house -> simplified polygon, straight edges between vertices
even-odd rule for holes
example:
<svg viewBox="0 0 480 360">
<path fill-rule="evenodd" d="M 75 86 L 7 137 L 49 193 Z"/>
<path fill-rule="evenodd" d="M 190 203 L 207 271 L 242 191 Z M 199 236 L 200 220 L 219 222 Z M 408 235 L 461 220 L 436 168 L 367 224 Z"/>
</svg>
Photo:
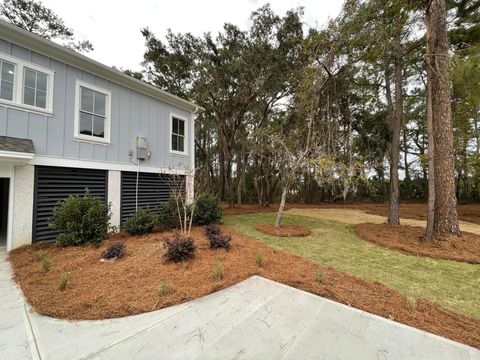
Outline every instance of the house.
<svg viewBox="0 0 480 360">
<path fill-rule="evenodd" d="M 48 227 L 48 220 L 58 201 L 74 194 L 83 194 L 87 188 L 94 194 L 111 203 L 112 225 L 118 226 L 139 207 L 150 207 L 168 199 L 170 194 L 169 181 L 173 176 L 186 176 L 187 194 L 193 193 L 194 146 L 194 118 L 200 109 L 197 105 L 142 82 L 75 52 L 0 20 L 0 196 L 1 218 L 0 240 L 6 245 L 7 251 L 32 242 L 53 240 L 57 233 Z"/>
</svg>

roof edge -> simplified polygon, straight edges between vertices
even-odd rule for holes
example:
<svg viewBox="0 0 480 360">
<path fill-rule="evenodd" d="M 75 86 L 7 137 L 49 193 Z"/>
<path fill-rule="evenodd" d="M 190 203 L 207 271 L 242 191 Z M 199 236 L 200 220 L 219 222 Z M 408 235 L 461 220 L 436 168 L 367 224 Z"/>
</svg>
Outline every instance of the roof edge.
<svg viewBox="0 0 480 360">
<path fill-rule="evenodd" d="M 55 59 L 111 81 L 115 83 L 129 88 L 136 91 L 191 112 L 201 110 L 205 110 L 201 106 L 157 88 L 151 85 L 127 75 L 116 69 L 105 65 L 88 57 L 53 42 L 35 34 L 31 33 L 3 20 L 0 20 L 0 38 L 10 41 L 20 46 L 24 47 L 48 57 Z"/>
</svg>

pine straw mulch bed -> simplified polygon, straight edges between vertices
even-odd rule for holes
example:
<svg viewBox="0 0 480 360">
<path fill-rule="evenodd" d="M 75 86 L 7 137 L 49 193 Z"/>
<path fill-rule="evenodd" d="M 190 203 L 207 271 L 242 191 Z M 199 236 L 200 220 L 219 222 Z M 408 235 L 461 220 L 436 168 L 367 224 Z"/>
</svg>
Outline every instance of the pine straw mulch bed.
<svg viewBox="0 0 480 360">
<path fill-rule="evenodd" d="M 363 223 L 355 226 L 355 231 L 360 238 L 388 248 L 397 250 L 410 254 L 434 258 L 450 260 L 475 264 L 480 264 L 480 236 L 475 234 L 463 233 L 463 237 L 459 238 L 455 237 L 429 242 L 424 241 L 423 238 L 425 232 L 424 228 L 405 225 L 393 225 L 383 224 Z"/>
<path fill-rule="evenodd" d="M 256 274 L 366 311 L 476 347 L 480 349 L 480 320 L 452 312 L 424 299 L 412 301 L 390 288 L 377 282 L 366 281 L 295 255 L 280 251 L 234 232 L 223 229 L 233 235 L 231 250 L 227 252 L 222 249 L 210 250 L 203 229 L 195 228 L 193 232 L 198 246 L 196 257 L 184 263 L 164 263 L 162 257 L 162 240 L 168 233 L 158 233 L 140 237 L 126 237 L 126 257 L 111 263 L 103 263 L 99 261 L 100 254 L 111 241 L 118 241 L 119 235 L 107 240 L 98 249 L 91 246 L 62 248 L 51 245 L 26 246 L 11 252 L 9 258 L 13 267 L 15 279 L 20 285 L 27 299 L 36 311 L 43 314 L 63 319 L 104 319 L 136 314 L 155 310 L 200 297 L 230 286 Z M 51 258 L 51 266 L 47 272 L 40 271 L 41 263 L 37 256 L 38 249 Z M 63 272 L 69 272 L 72 280 L 64 291 L 59 291 L 59 278 Z M 224 277 L 219 281 L 213 280 L 213 269 L 219 258 L 222 262 Z M 162 281 L 171 286 L 173 292 L 165 296 L 159 295 L 159 285 Z M 260 269 L 256 264 L 257 254 L 262 254 L 264 265 Z M 320 285 L 315 279 L 320 270 L 323 274 L 323 281 Z"/>
<path fill-rule="evenodd" d="M 257 230 L 266 234 L 269 235 L 284 237 L 304 237 L 310 235 L 311 231 L 306 227 L 302 225 L 290 224 L 282 224 L 279 228 L 275 228 L 275 226 L 271 224 L 260 224 L 256 226 Z"/>
</svg>

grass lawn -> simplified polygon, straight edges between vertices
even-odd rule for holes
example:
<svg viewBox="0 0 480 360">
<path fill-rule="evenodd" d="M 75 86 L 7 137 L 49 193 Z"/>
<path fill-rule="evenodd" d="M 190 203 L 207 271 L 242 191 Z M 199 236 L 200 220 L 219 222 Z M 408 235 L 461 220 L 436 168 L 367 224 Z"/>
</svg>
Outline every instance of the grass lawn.
<svg viewBox="0 0 480 360">
<path fill-rule="evenodd" d="M 275 213 L 257 213 L 249 214 L 224 216 L 225 225 L 234 229 L 239 232 L 257 239 L 268 245 L 291 252 L 333 267 L 339 270 L 351 273 L 365 279 L 378 281 L 397 290 L 409 298 L 423 298 L 432 300 L 444 307 L 464 314 L 480 318 L 480 265 L 475 265 L 446 260 L 442 260 L 406 255 L 396 251 L 387 249 L 362 240 L 355 234 L 352 226 L 333 221 L 320 220 L 299 216 L 285 215 L 283 222 L 287 224 L 300 224 L 309 227 L 312 231 L 312 235 L 302 238 L 283 238 L 264 234 L 256 230 L 255 225 L 274 222 Z"/>
</svg>

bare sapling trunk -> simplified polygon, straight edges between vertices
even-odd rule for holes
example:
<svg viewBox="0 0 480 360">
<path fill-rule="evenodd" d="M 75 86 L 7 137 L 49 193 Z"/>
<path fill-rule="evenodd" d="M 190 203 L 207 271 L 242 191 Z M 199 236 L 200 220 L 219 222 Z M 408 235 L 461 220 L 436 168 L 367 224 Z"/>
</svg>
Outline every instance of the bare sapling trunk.
<svg viewBox="0 0 480 360">
<path fill-rule="evenodd" d="M 280 205 L 277 214 L 275 222 L 275 228 L 279 228 L 281 226 L 281 222 L 286 202 L 286 198 L 289 185 L 291 185 L 295 175 L 296 171 L 303 165 L 305 158 L 309 152 L 310 146 L 310 141 L 313 124 L 313 116 L 308 123 L 308 128 L 306 141 L 304 150 L 297 159 L 292 152 L 288 148 L 282 140 L 278 141 L 280 145 L 284 148 L 285 152 L 285 156 L 287 160 L 287 165 L 288 169 L 286 169 L 287 174 L 285 180 L 284 187 L 282 193 Z"/>
<path fill-rule="evenodd" d="M 176 205 L 179 222 L 180 229 L 183 234 L 183 227 L 182 214 L 180 204 L 180 200 L 178 195 L 174 195 L 174 197 Z"/>
<path fill-rule="evenodd" d="M 429 36 L 429 62 L 431 66 L 429 73 L 431 84 L 431 91 L 434 144 L 435 197 L 433 238 L 442 238 L 456 236 L 461 236 L 458 222 L 456 188 L 454 166 L 454 149 L 451 106 L 451 93 L 449 76 L 448 39 L 446 18 L 447 14 L 445 0 L 431 0 L 426 11 L 426 25 Z"/>
<path fill-rule="evenodd" d="M 280 228 L 283 214 L 286 202 L 287 190 L 287 186 L 285 186 L 282 192 L 281 200 L 279 208 L 277 214 L 275 222 L 275 228 Z"/>
</svg>

